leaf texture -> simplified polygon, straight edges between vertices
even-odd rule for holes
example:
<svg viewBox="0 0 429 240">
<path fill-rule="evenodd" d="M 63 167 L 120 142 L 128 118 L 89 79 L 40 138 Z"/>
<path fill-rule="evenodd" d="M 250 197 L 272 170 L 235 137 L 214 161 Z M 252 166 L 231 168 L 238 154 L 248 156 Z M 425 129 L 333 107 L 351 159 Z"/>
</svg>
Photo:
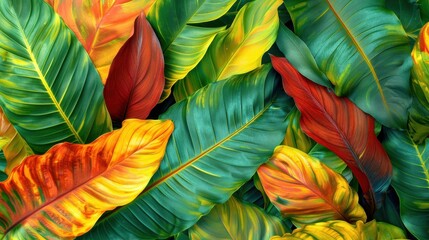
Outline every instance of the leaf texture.
<svg viewBox="0 0 429 240">
<path fill-rule="evenodd" d="M 246 73 L 260 66 L 263 54 L 268 50 L 275 41 L 279 24 L 277 9 L 283 2 L 280 0 L 257 0 L 248 3 L 242 7 L 229 28 L 221 32 L 216 36 L 203 59 L 200 62 L 186 77 L 177 83 L 174 89 L 174 96 L 177 101 L 181 100 L 192 94 L 197 90 L 211 82 L 228 78 L 234 75 Z"/>
<path fill-rule="evenodd" d="M 299 120 L 300 120 L 301 114 L 295 106 L 292 111 L 288 114 L 286 121 L 287 123 L 287 127 L 285 137 L 282 144 L 285 145 L 295 148 L 307 153 L 310 151 L 315 144 L 315 142 L 304 133 L 301 128 Z"/>
<path fill-rule="evenodd" d="M 132 118 L 146 119 L 150 112 L 159 101 L 164 85 L 164 62 L 161 48 L 158 40 L 150 25 L 147 21 L 143 12 L 136 20 L 134 28 L 134 34 L 122 47 L 113 61 L 104 89 L 104 96 L 108 110 L 113 121 L 121 122 L 125 119 Z"/>
<path fill-rule="evenodd" d="M 25 140 L 35 153 L 43 153 L 56 143 L 67 141 L 67 142 L 84 143 L 90 142 L 102 134 L 111 130 L 111 121 L 102 96 L 103 86 L 96 71 L 87 54 L 74 35 L 46 3 L 36 0 L 6 0 L 0 2 L 0 20 L 3 24 L 0 30 L 0 54 L 2 58 L 0 62 L 0 104 L 6 116 L 21 136 Z"/>
<path fill-rule="evenodd" d="M 270 65 L 265 65 L 255 71 L 216 83 L 211 84 L 199 91 L 191 97 L 172 106 L 161 118 L 173 120 L 176 128 L 167 146 L 166 154 L 159 169 L 147 187 L 133 203 L 118 209 L 101 219 L 89 233 L 83 236 L 87 239 L 102 239 L 108 236 L 112 238 L 139 239 L 165 238 L 184 230 L 195 224 L 201 216 L 206 215 L 217 204 L 226 202 L 232 194 L 254 175 L 258 167 L 270 157 L 273 150 L 283 139 L 286 126 L 284 119 L 293 106 L 292 100 L 281 89 L 281 83 Z"/>
<path fill-rule="evenodd" d="M 122 129 L 105 134 L 92 143 L 85 145 L 62 143 L 55 146 L 43 155 L 34 155 L 26 158 L 24 162 L 12 171 L 9 178 L 4 182 L 0 183 L 0 232 L 4 235 L 2 239 L 66 238 L 78 236 L 89 230 L 104 211 L 129 203 L 143 190 L 157 169 L 164 154 L 168 139 L 173 130 L 173 125 L 171 121 L 162 121 L 158 120 L 146 121 L 133 119 L 125 121 Z"/>
<path fill-rule="evenodd" d="M 268 240 L 272 236 L 285 233 L 287 230 L 283 225 L 281 219 L 277 217 L 269 215 L 259 208 L 250 204 L 243 203 L 232 197 L 226 203 L 217 205 L 213 208 L 209 214 L 201 218 L 194 226 L 189 229 L 189 238 L 193 240 L 214 239 L 212 240 L 231 239 L 237 240 L 242 239 L 253 239 Z"/>
<path fill-rule="evenodd" d="M 429 230 L 427 227 L 429 224 L 429 171 L 429 139 L 418 145 L 412 141 L 411 137 L 408 133 L 404 132 L 389 130 L 386 134 L 386 139 L 382 142 L 392 161 L 393 167 L 393 173 L 392 185 L 395 189 L 400 199 L 400 213 L 403 223 L 410 232 L 419 239 L 425 239 L 429 238 Z"/>
<path fill-rule="evenodd" d="M 273 67 L 282 75 L 284 89 L 286 93 L 294 98 L 297 107 L 301 113 L 300 123 L 303 130 L 307 135 L 333 152 L 346 162 L 359 182 L 370 208 L 375 208 L 374 203 L 381 204 L 382 198 L 384 193 L 390 185 L 392 171 L 392 167 L 388 156 L 374 133 L 374 119 L 362 111 L 349 100 L 346 98 L 340 98 L 326 88 L 316 84 L 302 76 L 286 59 L 272 56 Z M 369 209 L 372 215 L 373 209 Z"/>
<path fill-rule="evenodd" d="M 347 0 L 343 1 L 321 0 L 292 0 L 285 3 L 294 25 L 295 32 L 309 47 L 320 69 L 335 86 L 335 93 L 340 96 L 347 96 L 360 108 L 371 115 L 384 125 L 394 128 L 405 128 L 407 120 L 407 110 L 411 103 L 411 98 L 409 92 L 409 77 L 411 65 L 409 42 L 401 23 L 392 11 L 386 10 L 384 0 L 367 0 L 359 1 Z"/>
<path fill-rule="evenodd" d="M 56 13 L 60 15 L 68 27 L 73 31 L 88 53 L 99 73 L 104 84 L 107 78 L 112 61 L 120 49 L 133 33 L 133 28 L 134 22 L 137 17 L 143 10 L 147 10 L 153 3 L 153 1 L 147 0 L 126 0 L 104 1 L 80 0 L 44 0 L 52 6 Z"/>
<path fill-rule="evenodd" d="M 320 222 L 334 220 L 342 220 L 353 223 L 359 220 L 366 221 L 366 215 L 364 210 L 358 203 L 359 199 L 357 193 L 352 190 L 348 183 L 343 177 L 332 170 L 318 160 L 297 149 L 286 146 L 279 146 L 275 150 L 273 155 L 268 162 L 260 166 L 258 173 L 265 191 L 273 204 L 279 209 L 283 216 L 291 219 L 295 225 L 300 226 Z"/>
<path fill-rule="evenodd" d="M 159 39 L 164 53 L 165 61 L 165 73 L 166 81 L 161 101 L 164 101 L 171 93 L 171 87 L 179 80 L 185 77 L 198 63 L 203 57 L 214 38 L 224 27 L 211 28 L 198 26 L 195 25 L 212 21 L 220 17 L 226 13 L 236 0 L 189 0 L 185 1 L 169 0 L 157 0 L 151 9 L 147 16 Z"/>
</svg>

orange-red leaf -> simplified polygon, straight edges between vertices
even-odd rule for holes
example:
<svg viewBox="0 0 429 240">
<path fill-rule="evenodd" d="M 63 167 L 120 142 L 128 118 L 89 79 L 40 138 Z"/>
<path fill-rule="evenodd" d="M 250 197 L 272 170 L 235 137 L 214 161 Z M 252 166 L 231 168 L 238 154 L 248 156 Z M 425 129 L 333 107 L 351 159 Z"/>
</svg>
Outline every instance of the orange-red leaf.
<svg viewBox="0 0 429 240">
<path fill-rule="evenodd" d="M 53 7 L 56 12 L 62 17 L 66 25 L 73 31 L 88 53 L 101 76 L 103 83 L 106 81 L 112 61 L 114 57 L 122 46 L 130 37 L 133 33 L 133 25 L 136 18 L 143 10 L 148 11 L 149 7 L 153 4 L 153 0 L 118 0 L 114 1 L 72 0 L 44 0 Z"/>
<path fill-rule="evenodd" d="M 22 239 L 45 238 L 49 239 L 70 238 L 80 235 L 89 230 L 104 211 L 129 203 L 143 190 L 158 167 L 163 156 L 168 139 L 173 130 L 173 122 L 156 120 L 149 121 L 133 119 L 124 122 L 123 128 L 103 135 L 92 143 L 87 145 L 64 143 L 56 145 L 43 155 L 34 155 L 25 159 L 22 164 L 14 169 L 7 180 L 0 184 L 0 238 L 4 235 L 2 239 Z"/>
<path fill-rule="evenodd" d="M 164 85 L 164 61 L 160 44 L 153 30 L 145 17 L 144 13 L 142 13 L 136 20 L 134 28 L 134 34 L 119 51 L 113 62 L 105 85 L 104 94 L 106 104 L 113 121 L 121 121 L 128 118 L 134 118 L 145 119 L 149 114 L 152 109 L 159 101 Z"/>
<path fill-rule="evenodd" d="M 318 85 L 301 75 L 286 59 L 272 56 L 272 62 L 274 67 L 282 76 L 283 82 L 283 86 L 287 94 L 294 98 L 295 103 L 301 113 L 301 117 L 300 121 L 303 131 L 317 142 L 326 147 L 345 161 L 356 177 L 363 191 L 365 198 L 369 205 L 370 212 L 374 211 L 376 201 L 379 205 L 382 200 L 382 196 L 389 186 L 391 180 L 392 170 L 392 166 L 389 158 L 376 136 L 374 132 L 374 119 L 361 110 L 346 98 L 337 97 L 333 92 L 322 86 Z"/>
</svg>

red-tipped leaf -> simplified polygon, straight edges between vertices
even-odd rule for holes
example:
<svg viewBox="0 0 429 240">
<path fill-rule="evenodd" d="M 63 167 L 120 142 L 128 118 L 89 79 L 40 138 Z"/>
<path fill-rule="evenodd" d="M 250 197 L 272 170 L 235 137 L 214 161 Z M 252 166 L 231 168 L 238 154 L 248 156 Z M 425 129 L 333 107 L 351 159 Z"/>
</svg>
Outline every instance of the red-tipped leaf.
<svg viewBox="0 0 429 240">
<path fill-rule="evenodd" d="M 271 56 L 273 66 L 277 72 L 281 74 L 283 81 L 283 86 L 286 93 L 292 97 L 301 113 L 300 123 L 304 132 L 314 140 L 332 151 L 345 161 L 357 179 L 363 191 L 365 199 L 369 205 L 369 211 L 373 211 L 376 203 L 380 205 L 383 194 L 387 189 L 391 181 L 392 167 L 390 160 L 376 136 L 374 132 L 374 119 L 369 115 L 365 113 L 352 103 L 349 99 L 336 96 L 332 91 L 311 81 L 303 76 L 284 58 Z"/>
<path fill-rule="evenodd" d="M 164 85 L 164 61 L 160 44 L 153 30 L 145 17 L 144 13 L 142 13 L 136 20 L 134 28 L 134 34 L 122 47 L 113 61 L 106 83 L 104 91 L 104 95 L 107 106 L 113 121 L 122 122 L 124 119 L 133 118 L 145 119 L 149 114 L 152 109 L 159 101 Z"/>
</svg>

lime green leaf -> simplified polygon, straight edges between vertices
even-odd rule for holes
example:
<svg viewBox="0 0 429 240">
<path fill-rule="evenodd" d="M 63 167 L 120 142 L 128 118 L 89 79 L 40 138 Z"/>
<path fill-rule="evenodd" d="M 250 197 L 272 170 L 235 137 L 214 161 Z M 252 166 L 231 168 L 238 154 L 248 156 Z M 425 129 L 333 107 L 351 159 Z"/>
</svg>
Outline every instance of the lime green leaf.
<svg viewBox="0 0 429 240">
<path fill-rule="evenodd" d="M 346 0 L 342 1 L 322 0 L 291 0 L 285 2 L 295 27 L 295 32 L 309 47 L 320 69 L 335 86 L 335 93 L 339 96 L 347 96 L 360 108 L 374 117 L 382 124 L 394 128 L 405 128 L 407 121 L 407 110 L 411 103 L 411 98 L 409 92 L 409 77 L 411 65 L 409 41 L 401 23 L 392 11 L 386 10 L 383 0 L 366 0 L 358 1 Z M 365 24 L 362 24 L 362 19 L 365 19 Z"/>
<path fill-rule="evenodd" d="M 286 120 L 287 124 L 287 127 L 285 136 L 284 140 L 282 144 L 285 145 L 298 149 L 304 152 L 308 153 L 310 150 L 315 144 L 315 142 L 304 133 L 301 128 L 300 124 L 300 120 L 301 114 L 295 106 L 290 113 L 288 115 Z"/>
<path fill-rule="evenodd" d="M 398 194 L 400 201 L 400 212 L 403 222 L 409 231 L 415 236 L 420 239 L 429 239 L 429 233 L 429 201 L 429 138 L 419 145 L 413 143 L 411 136 L 404 132 L 389 130 L 391 131 L 387 131 L 387 136 L 383 144 L 391 159 L 393 167 L 393 173 L 392 184 Z"/>
<path fill-rule="evenodd" d="M 164 159 L 148 186 L 134 202 L 107 215 L 84 237 L 88 239 L 122 238 L 127 239 L 166 238 L 194 225 L 201 216 L 206 214 L 217 204 L 226 202 L 230 196 L 255 174 L 257 168 L 271 156 L 274 147 L 282 141 L 286 127 L 285 118 L 293 106 L 293 101 L 282 90 L 279 76 L 272 70 L 269 64 L 247 74 L 237 76 L 227 80 L 210 84 L 185 100 L 177 103 L 161 116 L 162 119 L 172 119 L 176 127 L 169 141 Z"/>
<path fill-rule="evenodd" d="M 215 240 L 232 239 L 236 240 L 245 239 L 256 239 L 261 240 L 268 239 L 272 236 L 282 234 L 290 231 L 285 228 L 282 223 L 280 218 L 266 214 L 263 210 L 253 205 L 243 203 L 232 197 L 225 203 L 214 207 L 208 215 L 201 218 L 193 227 L 189 229 L 189 233 L 190 239 L 211 239 Z"/>
<path fill-rule="evenodd" d="M 37 0 L 1 0 L 0 5 L 0 21 L 2 25 L 0 32 L 0 104 L 8 119 L 33 150 L 36 154 L 44 152 L 56 143 L 65 141 L 79 143 L 90 142 L 103 133 L 111 130 L 111 121 L 103 99 L 103 86 L 95 68 L 81 44 L 47 3 Z"/>
<path fill-rule="evenodd" d="M 184 78 L 198 63 L 203 57 L 214 38 L 218 32 L 224 29 L 224 27 L 212 28 L 200 27 L 190 24 L 195 24 L 207 22 L 217 19 L 227 12 L 236 0 L 188 0 L 184 1 L 172 0 L 157 0 L 152 6 L 147 16 L 159 39 L 164 53 L 166 82 L 161 100 L 162 102 L 171 94 L 171 87 L 175 84 L 177 80 Z"/>
<path fill-rule="evenodd" d="M 268 50 L 275 41 L 277 34 L 279 22 L 277 9 L 281 4 L 282 0 L 255 0 L 244 5 L 240 10 L 233 23 L 228 29 L 221 32 L 215 37 L 206 54 L 199 64 L 183 79 L 176 84 L 173 94 L 177 102 L 192 94 L 197 90 L 211 82 L 224 79 L 237 74 L 242 74 L 250 71 L 260 66 L 263 54 Z"/>
<path fill-rule="evenodd" d="M 362 222 L 357 222 L 357 230 L 362 233 L 361 234 L 361 239 L 378 239 L 382 240 L 386 239 L 406 239 L 406 236 L 403 230 L 396 226 L 387 223 L 381 222 L 377 222 L 374 220 L 365 224 Z"/>
</svg>

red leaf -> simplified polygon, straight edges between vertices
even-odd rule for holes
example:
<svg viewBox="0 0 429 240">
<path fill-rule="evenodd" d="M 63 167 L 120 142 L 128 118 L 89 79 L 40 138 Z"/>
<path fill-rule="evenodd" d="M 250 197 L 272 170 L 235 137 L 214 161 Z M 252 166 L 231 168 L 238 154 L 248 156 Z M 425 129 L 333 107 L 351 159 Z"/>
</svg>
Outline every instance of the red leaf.
<svg viewBox="0 0 429 240">
<path fill-rule="evenodd" d="M 390 183 L 392 172 L 392 166 L 389 158 L 376 136 L 374 132 L 374 119 L 365 113 L 352 103 L 349 99 L 336 96 L 332 91 L 309 80 L 300 74 L 286 59 L 272 56 L 271 58 L 273 66 L 277 72 L 281 73 L 284 88 L 287 94 L 294 98 L 297 107 L 301 113 L 300 125 L 305 133 L 316 141 L 332 151 L 345 161 L 357 179 L 363 191 L 365 199 L 369 205 L 371 213 L 374 209 L 375 202 L 380 205 L 383 195 Z"/>
<path fill-rule="evenodd" d="M 152 109 L 159 101 L 164 85 L 164 61 L 160 44 L 154 32 L 143 13 L 136 19 L 134 29 L 134 34 L 122 47 L 113 61 L 106 83 L 104 91 L 105 101 L 113 121 L 121 122 L 125 119 L 132 118 L 146 119 Z"/>
</svg>

